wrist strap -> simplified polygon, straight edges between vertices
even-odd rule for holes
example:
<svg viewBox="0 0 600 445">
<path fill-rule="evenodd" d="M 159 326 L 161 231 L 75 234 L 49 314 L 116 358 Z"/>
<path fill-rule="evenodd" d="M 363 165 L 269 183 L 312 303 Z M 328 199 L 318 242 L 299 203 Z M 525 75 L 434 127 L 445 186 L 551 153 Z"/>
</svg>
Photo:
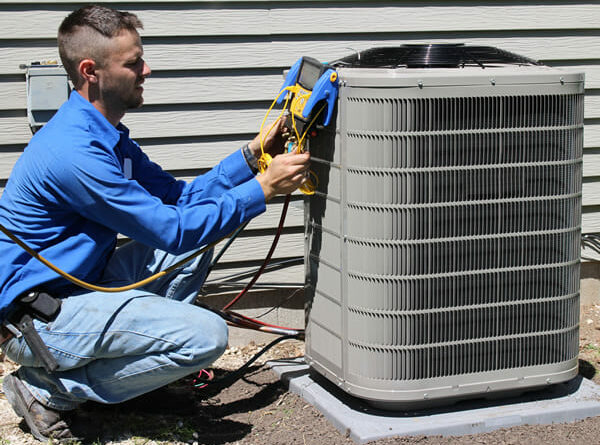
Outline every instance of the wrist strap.
<svg viewBox="0 0 600 445">
<path fill-rule="evenodd" d="M 259 172 L 258 165 L 258 160 L 252 151 L 249 146 L 249 144 L 247 144 L 242 147 L 242 153 L 248 165 L 252 171 L 255 175 Z"/>
</svg>

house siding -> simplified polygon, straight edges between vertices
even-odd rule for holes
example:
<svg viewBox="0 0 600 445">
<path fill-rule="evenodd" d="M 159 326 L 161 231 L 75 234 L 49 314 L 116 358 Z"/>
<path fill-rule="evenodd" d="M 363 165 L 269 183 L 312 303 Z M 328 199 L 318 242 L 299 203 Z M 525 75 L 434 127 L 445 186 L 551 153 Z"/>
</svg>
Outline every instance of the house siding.
<svg viewBox="0 0 600 445">
<path fill-rule="evenodd" d="M 99 1 L 95 2 L 137 13 L 144 23 L 142 34 L 146 60 L 154 72 L 145 87 L 145 106 L 126 115 L 124 121 L 150 158 L 179 178 L 190 178 L 204 171 L 251 138 L 258 130 L 263 117 L 282 83 L 282 72 L 304 54 L 326 62 L 369 47 L 412 43 L 463 43 L 494 46 L 538 60 L 552 66 L 581 70 L 586 73 L 583 209 L 583 232 L 600 232 L 600 37 L 600 4 L 558 1 L 529 4 L 519 1 L 422 1 L 355 2 L 351 1 L 249 1 Z M 0 2 L 0 189 L 4 185 L 15 162 L 31 136 L 26 115 L 25 74 L 19 66 L 33 61 L 58 59 L 55 34 L 61 20 L 82 2 L 64 1 L 42 1 Z M 225 275 L 238 268 L 258 264 L 266 254 L 277 224 L 282 205 L 279 199 L 269 205 L 266 214 L 256 218 L 223 258 L 216 276 Z M 285 231 L 274 256 L 276 261 L 303 255 L 303 224 L 302 195 L 295 195 L 285 226 Z M 273 283 L 300 284 L 303 280 L 303 267 L 298 265 L 267 275 Z"/>
</svg>

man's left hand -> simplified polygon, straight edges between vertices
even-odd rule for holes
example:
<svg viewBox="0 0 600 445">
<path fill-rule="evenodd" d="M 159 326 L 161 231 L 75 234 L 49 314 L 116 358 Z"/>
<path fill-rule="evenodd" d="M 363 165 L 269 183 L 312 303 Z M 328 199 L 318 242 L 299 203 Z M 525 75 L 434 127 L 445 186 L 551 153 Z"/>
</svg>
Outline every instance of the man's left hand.
<svg viewBox="0 0 600 445">
<path fill-rule="evenodd" d="M 261 158 L 261 136 L 263 140 L 263 148 L 264 152 L 270 154 L 273 158 L 278 154 L 283 153 L 285 141 L 282 135 L 284 132 L 284 119 L 281 118 L 272 123 L 265 125 L 261 133 L 256 136 L 249 144 L 249 148 L 257 158 Z"/>
</svg>

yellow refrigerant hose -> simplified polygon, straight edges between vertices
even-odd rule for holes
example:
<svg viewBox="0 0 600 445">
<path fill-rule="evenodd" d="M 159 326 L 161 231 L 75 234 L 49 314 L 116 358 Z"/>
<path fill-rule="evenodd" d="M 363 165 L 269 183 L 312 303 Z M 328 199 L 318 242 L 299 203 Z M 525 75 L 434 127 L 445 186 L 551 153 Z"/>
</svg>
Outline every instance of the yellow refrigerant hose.
<svg viewBox="0 0 600 445">
<path fill-rule="evenodd" d="M 125 286 L 115 287 L 105 287 L 92 284 L 79 279 L 64 271 L 49 261 L 18 238 L 0 223 L 0 231 L 4 233 L 9 238 L 33 257 L 65 279 L 83 288 L 94 291 L 114 293 L 126 291 L 143 286 L 169 273 L 218 244 L 224 237 L 204 247 L 165 269 L 151 276 L 139 281 Z M 289 97 L 286 101 L 279 116 L 271 126 L 265 135 L 260 138 L 261 157 L 259 163 L 261 173 L 263 174 L 271 160 L 271 156 L 264 152 L 264 140 L 281 117 L 286 109 Z M 299 139 L 297 150 L 302 150 L 302 143 L 308 131 L 324 107 L 323 106 L 309 124 L 306 130 Z M 277 100 L 283 92 L 291 91 L 289 87 L 282 90 L 273 102 L 266 114 L 261 125 L 261 134 L 266 120 Z M 303 193 L 308 194 L 314 193 L 314 185 L 309 182 L 304 184 Z M 294 130 L 297 134 L 294 121 Z"/>
<path fill-rule="evenodd" d="M 117 287 L 105 287 L 92 284 L 79 279 L 62 270 L 39 254 L 18 238 L 2 225 L 0 223 L 0 230 L 13 241 L 33 257 L 52 270 L 64 278 L 81 287 L 92 291 L 109 292 L 121 292 L 137 288 L 149 283 L 165 275 L 183 265 L 192 259 L 203 253 L 222 240 L 216 241 L 197 251 L 178 262 L 163 270 L 147 278 L 125 286 Z"/>
</svg>

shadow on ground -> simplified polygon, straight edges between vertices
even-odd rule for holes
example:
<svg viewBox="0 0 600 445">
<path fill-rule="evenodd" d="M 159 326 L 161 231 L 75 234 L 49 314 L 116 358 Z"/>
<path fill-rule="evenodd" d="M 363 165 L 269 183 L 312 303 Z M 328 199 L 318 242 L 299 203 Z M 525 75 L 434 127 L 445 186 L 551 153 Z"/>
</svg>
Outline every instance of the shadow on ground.
<svg viewBox="0 0 600 445">
<path fill-rule="evenodd" d="M 185 442 L 194 441 L 200 438 L 203 444 L 223 444 L 240 440 L 250 433 L 252 427 L 248 414 L 274 403 L 286 390 L 278 380 L 271 378 L 265 378 L 265 373 L 259 371 L 260 367 L 250 368 L 243 379 L 222 390 L 207 388 L 201 389 L 193 387 L 191 376 L 160 389 L 124 403 L 116 405 L 105 405 L 87 402 L 73 417 L 73 432 L 84 439 L 83 443 L 100 443 L 138 438 L 155 441 L 176 441 Z M 215 370 L 217 379 L 224 371 Z"/>
<path fill-rule="evenodd" d="M 579 374 L 583 377 L 592 381 L 596 374 L 596 370 L 594 366 L 588 361 L 581 359 L 578 360 L 579 366 Z"/>
</svg>

